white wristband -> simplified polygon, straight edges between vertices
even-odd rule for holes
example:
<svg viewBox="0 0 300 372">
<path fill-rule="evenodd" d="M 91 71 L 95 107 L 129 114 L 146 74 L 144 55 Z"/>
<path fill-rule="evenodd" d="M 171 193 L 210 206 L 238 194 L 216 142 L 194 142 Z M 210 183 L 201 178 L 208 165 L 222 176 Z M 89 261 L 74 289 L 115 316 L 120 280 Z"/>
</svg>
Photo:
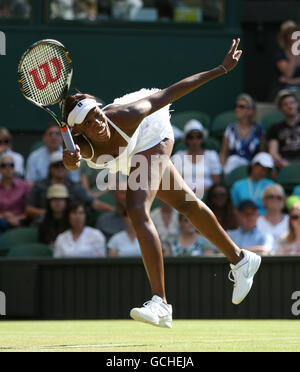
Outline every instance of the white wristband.
<svg viewBox="0 0 300 372">
<path fill-rule="evenodd" d="M 222 65 L 218 66 L 221 67 L 225 72 L 226 75 L 228 72 L 228 70 Z"/>
</svg>

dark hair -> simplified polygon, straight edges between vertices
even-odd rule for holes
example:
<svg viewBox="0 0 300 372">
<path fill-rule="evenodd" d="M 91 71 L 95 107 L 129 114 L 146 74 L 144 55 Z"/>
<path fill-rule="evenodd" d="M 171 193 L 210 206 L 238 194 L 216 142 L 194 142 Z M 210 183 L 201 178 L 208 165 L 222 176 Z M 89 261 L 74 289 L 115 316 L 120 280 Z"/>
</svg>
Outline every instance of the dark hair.
<svg viewBox="0 0 300 372">
<path fill-rule="evenodd" d="M 58 127 L 56 123 L 52 122 L 53 123 L 48 123 L 45 128 L 44 131 L 44 135 L 46 134 L 48 130 L 54 127 L 56 128 Z"/>
<path fill-rule="evenodd" d="M 216 214 L 216 211 L 215 206 L 213 200 L 213 195 L 216 189 L 216 188 L 221 187 L 225 189 L 227 194 L 227 199 L 225 204 L 223 208 L 222 207 L 221 215 L 218 216 L 219 222 L 225 230 L 233 230 L 237 228 L 238 227 L 238 223 L 236 217 L 234 213 L 234 208 L 231 197 L 229 189 L 225 184 L 221 183 L 219 184 L 215 184 L 207 191 L 206 198 L 205 200 L 208 207 Z"/>
<path fill-rule="evenodd" d="M 63 233 L 70 228 L 68 220 L 68 209 L 70 201 L 71 200 L 67 199 L 67 204 L 62 219 L 56 220 L 53 215 L 53 212 L 50 205 L 51 200 L 47 200 L 46 207 L 46 214 L 43 220 L 39 226 L 38 234 L 39 236 L 39 242 L 46 244 L 50 244 L 54 242 L 59 234 Z"/>
<path fill-rule="evenodd" d="M 88 217 L 88 210 L 85 203 L 81 201 L 76 200 L 72 200 L 69 205 L 68 212 L 68 216 L 73 212 L 77 211 L 78 208 L 83 207 L 85 213 Z"/>
<path fill-rule="evenodd" d="M 206 199 L 206 203 L 211 209 L 213 206 L 213 198 L 215 190 L 219 187 L 221 187 L 226 190 L 227 195 L 227 199 L 226 206 L 226 208 L 229 203 L 230 207 L 232 206 L 231 196 L 230 195 L 229 189 L 225 184 L 219 183 L 221 184 L 215 184 L 210 187 L 207 192 Z"/>
<path fill-rule="evenodd" d="M 73 110 L 78 103 L 79 102 L 84 99 L 96 99 L 96 97 L 92 95 L 80 93 L 76 93 L 76 94 L 68 96 L 65 102 L 63 111 L 62 112 L 63 116 L 63 120 L 66 122 L 70 112 Z"/>
</svg>

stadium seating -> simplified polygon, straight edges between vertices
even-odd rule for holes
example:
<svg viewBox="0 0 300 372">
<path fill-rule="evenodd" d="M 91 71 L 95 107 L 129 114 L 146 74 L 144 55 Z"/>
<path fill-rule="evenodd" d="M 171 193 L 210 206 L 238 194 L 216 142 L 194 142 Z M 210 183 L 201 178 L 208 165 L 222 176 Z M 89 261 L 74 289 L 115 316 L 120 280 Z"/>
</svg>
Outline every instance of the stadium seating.
<svg viewBox="0 0 300 372">
<path fill-rule="evenodd" d="M 172 115 L 171 121 L 172 125 L 173 125 L 182 130 L 187 122 L 192 119 L 196 119 L 196 120 L 200 121 L 205 128 L 210 131 L 211 127 L 211 119 L 209 115 L 205 113 L 196 111 L 185 111 L 187 112 L 183 112 L 176 114 Z"/>
<path fill-rule="evenodd" d="M 278 177 L 277 182 L 283 186 L 287 194 L 291 194 L 295 186 L 300 185 L 300 162 L 296 162 L 298 163 L 293 163 L 288 166 L 281 168 L 278 174 Z"/>
<path fill-rule="evenodd" d="M 266 132 L 270 129 L 272 125 L 282 122 L 284 119 L 285 118 L 282 112 L 276 110 L 276 111 L 271 112 L 263 116 L 261 123 L 264 128 Z"/>
<path fill-rule="evenodd" d="M 241 179 L 248 177 L 248 170 L 249 166 L 247 165 L 243 165 L 245 166 L 241 166 L 235 169 L 229 174 L 226 176 L 225 177 L 225 181 L 228 187 L 231 188 L 233 184 Z"/>
<path fill-rule="evenodd" d="M 227 126 L 232 123 L 236 122 L 236 118 L 235 113 L 234 111 L 226 111 L 216 116 L 213 121 L 212 126 L 212 136 L 220 140 L 221 140 L 225 131 Z"/>
<path fill-rule="evenodd" d="M 46 245 L 38 243 L 24 243 L 26 244 L 22 244 L 11 247 L 7 255 L 7 257 L 15 258 L 20 257 L 52 257 L 53 255 L 53 251 Z"/>
<path fill-rule="evenodd" d="M 30 153 L 33 152 L 43 146 L 44 146 L 44 141 L 39 141 L 37 142 L 36 142 L 32 145 L 30 149 Z"/>
<path fill-rule="evenodd" d="M 23 228 L 17 228 L 9 230 L 1 235 L 0 238 L 0 256 L 4 256 L 9 252 L 12 247 L 22 244 L 31 243 L 36 243 L 38 240 L 38 232 L 36 228 L 25 228 L 21 227 Z"/>
</svg>

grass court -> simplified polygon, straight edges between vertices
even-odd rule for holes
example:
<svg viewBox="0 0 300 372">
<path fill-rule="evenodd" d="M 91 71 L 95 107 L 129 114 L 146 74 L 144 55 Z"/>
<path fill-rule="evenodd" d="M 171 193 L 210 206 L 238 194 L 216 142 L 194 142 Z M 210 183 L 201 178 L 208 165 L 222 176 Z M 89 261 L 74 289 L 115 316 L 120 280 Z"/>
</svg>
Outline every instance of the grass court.
<svg viewBox="0 0 300 372">
<path fill-rule="evenodd" d="M 98 321 L 0 321 L 0 352 L 7 352 L 180 352 L 292 352 L 300 352 L 300 322 L 296 320 L 182 320 L 174 320 L 172 329 L 164 329 L 128 320 L 102 320 Z"/>
</svg>

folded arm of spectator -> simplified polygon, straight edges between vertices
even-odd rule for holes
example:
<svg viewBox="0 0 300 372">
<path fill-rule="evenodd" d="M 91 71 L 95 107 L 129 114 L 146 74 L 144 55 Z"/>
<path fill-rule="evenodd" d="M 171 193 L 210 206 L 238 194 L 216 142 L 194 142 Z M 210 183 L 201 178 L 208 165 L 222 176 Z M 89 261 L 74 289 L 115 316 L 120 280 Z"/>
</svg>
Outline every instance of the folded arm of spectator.
<svg viewBox="0 0 300 372">
<path fill-rule="evenodd" d="M 46 209 L 41 208 L 37 208 L 31 205 L 27 205 L 25 210 L 26 216 L 32 219 L 38 218 L 45 215 L 46 213 Z"/>
<path fill-rule="evenodd" d="M 104 202 L 96 199 L 92 201 L 92 208 L 96 210 L 97 211 L 108 211 L 110 212 L 115 210 L 115 208 L 107 203 Z"/>
<path fill-rule="evenodd" d="M 221 148 L 219 156 L 222 167 L 224 167 L 228 156 L 229 150 L 229 144 L 228 140 L 224 135 Z"/>
<path fill-rule="evenodd" d="M 268 147 L 269 152 L 273 158 L 277 167 L 283 167 L 289 165 L 289 162 L 283 159 L 279 153 L 279 144 L 277 140 L 273 139 L 272 138 L 269 142 L 269 149 Z"/>
</svg>

